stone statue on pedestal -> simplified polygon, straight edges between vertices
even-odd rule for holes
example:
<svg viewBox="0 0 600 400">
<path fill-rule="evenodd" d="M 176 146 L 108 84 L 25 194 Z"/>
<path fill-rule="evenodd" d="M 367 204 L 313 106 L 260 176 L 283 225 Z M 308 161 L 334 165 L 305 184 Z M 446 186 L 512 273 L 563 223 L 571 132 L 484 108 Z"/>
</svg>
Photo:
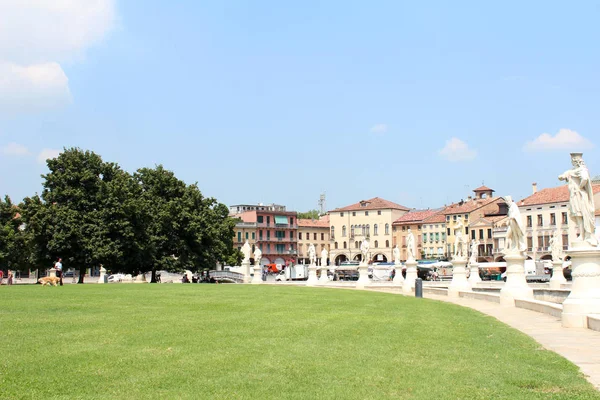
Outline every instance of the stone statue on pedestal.
<svg viewBox="0 0 600 400">
<path fill-rule="evenodd" d="M 400 264 L 400 251 L 397 245 L 396 245 L 393 250 L 393 260 L 395 264 Z"/>
<path fill-rule="evenodd" d="M 362 256 L 362 262 L 367 263 L 369 259 L 369 255 L 370 245 L 368 239 L 364 239 L 361 244 L 360 248 Z"/>
<path fill-rule="evenodd" d="M 461 218 L 459 218 L 454 228 L 455 232 L 455 245 L 454 258 L 464 258 L 466 253 L 465 249 L 466 245 L 466 241 L 464 238 L 464 225 Z"/>
<path fill-rule="evenodd" d="M 505 196 L 504 199 L 508 206 L 508 212 L 506 225 L 509 227 L 506 234 L 506 254 L 520 254 L 527 249 L 525 235 L 525 230 L 519 209 L 516 203 L 513 201 L 511 196 Z"/>
<path fill-rule="evenodd" d="M 249 262 L 250 257 L 251 253 L 251 248 L 248 242 L 248 240 L 247 239 L 241 249 L 241 251 L 244 257 L 243 260 L 243 262 Z"/>
<path fill-rule="evenodd" d="M 562 250 L 562 241 L 558 230 L 555 230 L 553 235 L 550 239 L 549 245 L 551 250 L 552 258 L 553 261 L 558 261 L 562 259 L 563 259 Z"/>
<path fill-rule="evenodd" d="M 262 252 L 257 245 L 255 248 L 254 254 L 255 266 L 259 266 L 262 258 Z"/>
<path fill-rule="evenodd" d="M 322 267 L 326 267 L 327 265 L 328 252 L 324 247 L 321 253 L 321 265 Z"/>
<path fill-rule="evenodd" d="M 472 240 L 471 245 L 471 250 L 470 248 L 471 253 L 469 261 L 469 265 L 476 263 L 477 263 L 478 253 L 478 249 L 480 242 L 477 240 Z"/>
<path fill-rule="evenodd" d="M 315 265 L 316 263 L 316 252 L 314 244 L 310 243 L 308 248 L 308 252 L 309 260 L 310 265 Z"/>
<path fill-rule="evenodd" d="M 410 228 L 408 228 L 406 239 L 407 255 L 407 260 L 415 260 L 415 238 Z"/>
<path fill-rule="evenodd" d="M 569 218 L 574 221 L 579 231 L 579 235 L 576 241 L 585 242 L 590 246 L 595 247 L 599 245 L 598 239 L 595 235 L 594 196 L 589 172 L 582 158 L 582 153 L 571 153 L 571 159 L 573 168 L 560 175 L 557 179 L 567 181 L 570 195 L 569 206 Z"/>
</svg>

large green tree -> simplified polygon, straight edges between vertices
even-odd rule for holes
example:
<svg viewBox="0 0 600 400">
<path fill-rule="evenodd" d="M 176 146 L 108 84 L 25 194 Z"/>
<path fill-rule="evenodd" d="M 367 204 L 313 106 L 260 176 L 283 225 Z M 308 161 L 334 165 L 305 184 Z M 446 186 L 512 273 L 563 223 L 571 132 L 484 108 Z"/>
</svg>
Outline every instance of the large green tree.
<svg viewBox="0 0 600 400">
<path fill-rule="evenodd" d="M 315 209 L 305 212 L 301 212 L 297 213 L 297 218 L 302 219 L 314 219 L 318 220 L 319 218 L 319 211 Z"/>
</svg>

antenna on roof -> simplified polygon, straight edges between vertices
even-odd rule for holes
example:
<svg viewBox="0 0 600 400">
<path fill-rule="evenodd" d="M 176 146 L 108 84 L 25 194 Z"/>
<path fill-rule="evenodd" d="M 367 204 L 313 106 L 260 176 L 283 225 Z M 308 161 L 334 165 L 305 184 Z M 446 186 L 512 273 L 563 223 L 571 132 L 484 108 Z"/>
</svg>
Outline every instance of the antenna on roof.
<svg viewBox="0 0 600 400">
<path fill-rule="evenodd" d="M 324 215 L 325 213 L 326 196 L 323 192 L 320 196 L 318 203 L 320 208 L 320 215 Z"/>
</svg>

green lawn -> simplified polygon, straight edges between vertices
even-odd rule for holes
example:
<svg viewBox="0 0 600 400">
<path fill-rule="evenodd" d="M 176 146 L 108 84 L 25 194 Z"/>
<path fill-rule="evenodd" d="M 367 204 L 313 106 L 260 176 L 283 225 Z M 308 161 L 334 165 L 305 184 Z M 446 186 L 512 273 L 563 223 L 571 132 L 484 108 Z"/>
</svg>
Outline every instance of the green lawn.
<svg viewBox="0 0 600 400">
<path fill-rule="evenodd" d="M 577 367 L 554 353 L 547 351 L 527 336 L 475 311 L 444 303 L 389 294 L 347 290 L 247 285 L 88 284 L 59 287 L 24 286 L 0 287 L 2 349 L 0 355 L 0 398 L 47 399 L 159 399 L 486 399 L 600 399 L 600 395 L 579 373 Z"/>
</svg>

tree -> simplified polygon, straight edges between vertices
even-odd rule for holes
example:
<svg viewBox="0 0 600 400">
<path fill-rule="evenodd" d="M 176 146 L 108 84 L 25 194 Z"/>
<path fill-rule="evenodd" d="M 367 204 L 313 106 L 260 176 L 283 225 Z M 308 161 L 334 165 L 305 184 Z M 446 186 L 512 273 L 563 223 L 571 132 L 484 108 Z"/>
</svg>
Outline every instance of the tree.
<svg viewBox="0 0 600 400">
<path fill-rule="evenodd" d="M 297 213 L 297 218 L 300 219 L 313 219 L 318 220 L 319 218 L 319 211 L 315 209 L 305 212 L 301 212 Z"/>
</svg>

